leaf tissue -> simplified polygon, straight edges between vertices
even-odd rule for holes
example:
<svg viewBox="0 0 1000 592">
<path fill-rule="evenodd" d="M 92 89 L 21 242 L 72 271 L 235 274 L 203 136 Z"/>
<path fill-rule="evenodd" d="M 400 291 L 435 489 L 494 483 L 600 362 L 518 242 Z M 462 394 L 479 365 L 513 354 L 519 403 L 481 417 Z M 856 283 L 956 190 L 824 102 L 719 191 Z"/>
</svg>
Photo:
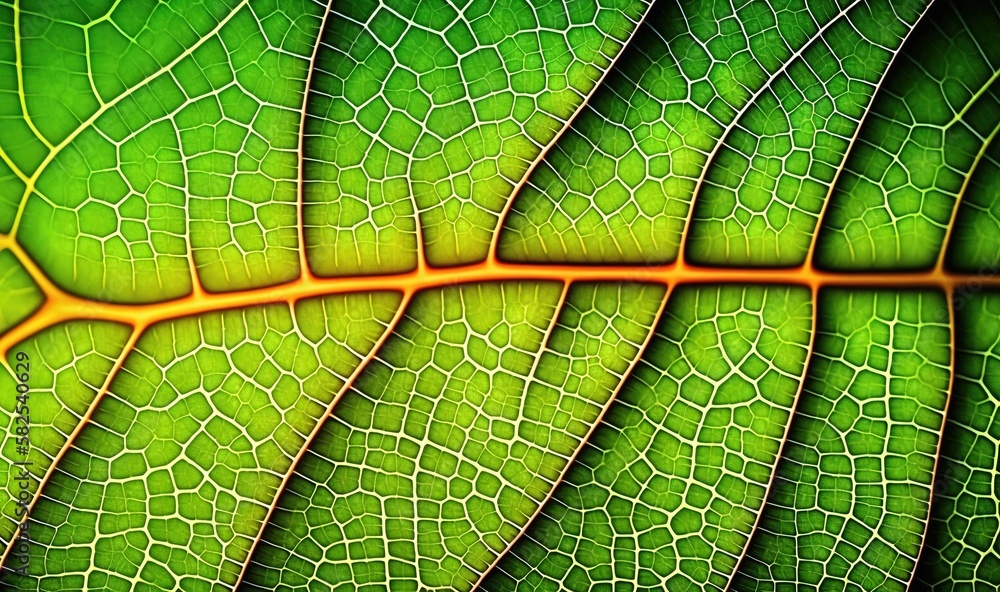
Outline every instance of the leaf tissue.
<svg viewBox="0 0 1000 592">
<path fill-rule="evenodd" d="M 1000 4 L 978 0 L 0 0 L 0 590 L 16 592 L 786 592 L 988 592 L 1000 585 Z"/>
</svg>

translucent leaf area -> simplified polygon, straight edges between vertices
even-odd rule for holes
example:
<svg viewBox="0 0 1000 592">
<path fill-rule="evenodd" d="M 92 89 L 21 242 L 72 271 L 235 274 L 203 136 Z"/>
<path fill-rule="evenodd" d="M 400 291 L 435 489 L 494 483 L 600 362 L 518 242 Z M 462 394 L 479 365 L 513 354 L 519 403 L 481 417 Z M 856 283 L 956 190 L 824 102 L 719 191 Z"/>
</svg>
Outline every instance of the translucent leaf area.
<svg viewBox="0 0 1000 592">
<path fill-rule="evenodd" d="M 67 0 L 0 0 L 0 590 L 16 592 L 691 592 L 988 592 L 1000 584 L 1000 4 L 970 0 Z"/>
</svg>

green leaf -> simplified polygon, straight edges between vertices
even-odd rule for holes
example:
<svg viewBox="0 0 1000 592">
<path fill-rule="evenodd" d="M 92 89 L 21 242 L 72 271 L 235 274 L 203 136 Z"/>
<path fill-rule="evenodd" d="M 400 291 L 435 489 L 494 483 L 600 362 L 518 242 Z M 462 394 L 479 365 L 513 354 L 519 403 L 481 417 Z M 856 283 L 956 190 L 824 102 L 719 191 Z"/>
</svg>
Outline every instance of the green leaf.
<svg viewBox="0 0 1000 592">
<path fill-rule="evenodd" d="M 5 305 L 0 312 L 0 333 L 4 332 L 15 326 L 29 316 L 43 303 L 44 297 L 33 280 L 30 274 L 19 261 L 16 256 L 8 250 L 2 250 L 0 254 L 0 288 L 6 296 Z"/>
<path fill-rule="evenodd" d="M 687 255 L 694 262 L 703 264 L 770 265 L 801 265 L 806 259 L 820 212 L 879 83 L 899 47 L 919 17 L 926 2 L 896 2 L 884 1 L 853 5 L 842 18 L 832 21 L 822 35 L 807 45 L 760 91 L 730 128 L 723 144 L 717 147 L 704 178 L 691 225 Z"/>
<path fill-rule="evenodd" d="M 136 587 L 147 589 L 197 588 L 205 582 L 233 585 L 262 522 L 294 458 L 354 368 L 364 360 L 400 303 L 395 294 L 341 296 L 300 302 L 295 309 L 274 305 L 206 315 L 160 324 L 142 336 L 95 413 L 77 437 L 47 484 L 46 494 L 34 507 L 32 535 L 41 545 L 32 547 L 40 590 Z"/>
<path fill-rule="evenodd" d="M 649 331 L 664 292 L 654 287 L 577 284 L 565 296 L 565 309 L 554 319 L 560 299 L 558 284 L 479 284 L 421 293 L 407 311 L 408 315 L 323 428 L 292 481 L 246 580 L 249 590 L 303 590 L 311 579 L 326 586 L 391 585 L 394 589 L 469 590 L 518 534 L 544 500 L 604 408 Z M 543 348 L 548 324 L 555 323 Z"/>
<path fill-rule="evenodd" d="M 485 591 L 552 589 L 589 590 L 626 580 L 646 589 L 724 589 L 755 522 L 755 516 L 763 502 L 804 370 L 812 313 L 809 295 L 805 290 L 724 287 L 683 290 L 671 299 L 666 315 L 636 370 L 542 513 L 482 586 Z"/>
<path fill-rule="evenodd" d="M 694 225 L 693 260 L 746 262 L 750 256 L 731 253 L 727 246 L 703 243 L 720 240 L 719 223 L 726 229 L 722 236 L 740 234 L 732 225 L 748 227 L 742 240 L 751 242 L 762 263 L 774 263 L 776 249 L 749 214 L 767 211 L 789 140 L 805 146 L 826 141 L 811 123 L 766 121 L 770 111 L 777 120 L 807 118 L 776 105 L 779 95 L 794 103 L 795 84 L 814 85 L 820 75 L 831 87 L 828 93 L 810 88 L 813 102 L 826 95 L 827 111 L 837 98 L 837 109 L 857 117 L 887 59 L 886 48 L 891 51 L 916 18 L 921 2 L 900 3 L 895 9 L 885 1 L 869 7 L 856 2 L 841 6 L 834 2 L 752 2 L 735 11 L 712 1 L 662 3 L 642 28 L 616 71 L 530 179 L 532 183 L 515 201 L 500 243 L 503 258 L 521 261 L 670 262 L 678 256 L 691 203 L 704 183 L 707 203 L 702 216 L 717 220 Z M 790 175 L 830 177 L 828 160 L 836 160 L 836 145 L 832 153 L 819 150 L 805 156 L 806 165 L 787 158 Z M 791 199 L 779 195 L 772 215 L 776 226 L 784 227 L 780 203 L 809 202 L 799 206 L 815 215 L 823 201 L 808 197 L 811 186 Z M 745 180 L 737 169 L 740 149 L 768 179 Z M 740 199 L 754 203 L 740 207 L 717 186 L 737 183 L 746 194 Z M 797 129 L 792 139 L 761 139 L 782 133 L 781 124 Z M 836 135 L 849 135 L 841 116 L 830 121 Z M 800 247 L 812 229 L 799 228 L 798 239 L 784 239 Z M 805 252 L 794 252 L 790 261 L 803 260 Z M 829 121 L 833 112 L 820 112 L 817 117 Z M 877 29 L 877 39 L 865 38 Z M 850 85 L 844 78 L 861 78 Z"/>
<path fill-rule="evenodd" d="M 994 141 L 995 134 L 980 153 L 978 162 L 973 164 L 973 173 L 965 181 L 966 185 L 952 227 L 952 239 L 948 247 L 948 265 L 953 269 L 987 275 L 1000 268 L 1000 200 L 995 199 L 1000 185 L 1000 143 Z"/>
<path fill-rule="evenodd" d="M 932 480 L 949 385 L 950 339 L 946 302 L 940 294 L 929 292 L 849 292 L 838 290 L 821 293 L 817 338 L 804 389 L 761 521 L 733 584 L 732 590 L 780 590 L 786 583 L 851 590 L 905 590 L 912 575 L 928 517 Z"/>
<path fill-rule="evenodd" d="M 820 265 L 838 269 L 897 269 L 930 267 L 937 259 L 965 181 L 1000 126 L 1000 82 L 1000 46 L 992 41 L 1000 16 L 995 9 L 980 11 L 978 2 L 940 3 L 929 17 L 934 24 L 923 27 L 896 68 L 886 77 L 883 90 L 864 126 L 831 200 L 830 210 L 821 230 L 817 258 Z"/>
<path fill-rule="evenodd" d="M 578 0 L 566 3 L 517 0 L 472 0 L 459 8 L 447 2 L 396 1 L 385 3 L 368 0 L 334 4 L 315 62 L 304 137 L 305 221 L 310 266 L 320 276 L 407 271 L 416 267 L 421 251 L 431 265 L 452 265 L 485 259 L 507 202 L 532 163 L 583 103 L 649 6 L 645 0 Z"/>
<path fill-rule="evenodd" d="M 195 265 L 201 285 L 214 291 L 250 288 L 290 280 L 298 275 L 296 198 L 298 126 L 310 57 L 319 24 L 321 7 L 306 0 L 255 2 L 240 1 L 195 3 L 188 10 L 138 0 L 97 3 L 86 11 L 57 7 L 22 8 L 15 15 L 25 32 L 17 37 L 25 65 L 21 88 L 32 99 L 23 119 L 40 131 L 34 143 L 51 146 L 41 164 L 21 169 L 31 180 L 23 206 L 21 240 L 27 252 L 57 284 L 77 294 L 105 300 L 144 302 L 175 298 L 191 292 Z M 5 152 L 16 154 L 8 144 L 0 142 Z"/>
<path fill-rule="evenodd" d="M 997 502 L 1000 266 L 1000 6 L 969 0 L 565 0 L 172 0 L 0 0 L 0 565 L 0 590 L 44 592 L 596 591 L 993 590 L 1000 581 Z"/>
<path fill-rule="evenodd" d="M 986 589 L 986 585 L 1000 581 L 1000 561 L 998 500 L 997 431 L 997 414 L 1000 409 L 1000 362 L 998 346 L 1000 342 L 1000 293 L 969 295 L 956 302 L 956 326 L 958 337 L 956 381 L 944 433 L 945 446 L 942 451 L 935 480 L 930 529 L 915 582 L 919 586 L 942 591 L 973 590 Z"/>
<path fill-rule="evenodd" d="M 32 450 L 26 458 L 18 452 L 15 425 L 11 419 L 18 401 L 14 396 L 5 396 L 2 401 L 4 429 L 0 453 L 4 459 L 12 462 L 22 460 L 30 461 L 30 473 L 38 478 L 42 477 L 77 428 L 127 344 L 130 334 L 129 328 L 115 323 L 75 321 L 52 327 L 19 344 L 19 350 L 28 355 L 28 362 L 17 369 L 31 371 L 30 405 L 32 424 Z M 6 485 L 0 497 L 0 538 L 10 540 L 16 529 L 17 501 L 22 485 L 16 479 L 21 469 L 6 464 L 2 481 Z M 16 393 L 16 381 L 6 372 L 0 375 L 0 386 L 5 394 Z M 28 483 L 32 495 L 37 494 L 37 481 L 31 479 Z M 10 361 L 12 367 L 17 367 L 16 354 Z"/>
</svg>

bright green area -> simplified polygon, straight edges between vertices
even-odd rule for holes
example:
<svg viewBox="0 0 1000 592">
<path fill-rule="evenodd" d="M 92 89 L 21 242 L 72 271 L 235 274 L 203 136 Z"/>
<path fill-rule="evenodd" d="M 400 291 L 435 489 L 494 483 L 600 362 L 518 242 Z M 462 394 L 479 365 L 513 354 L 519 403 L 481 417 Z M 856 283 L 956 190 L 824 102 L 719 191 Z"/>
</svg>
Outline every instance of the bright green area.
<svg viewBox="0 0 1000 592">
<path fill-rule="evenodd" d="M 334 3 L 312 77 L 305 134 L 305 224 L 310 266 L 322 276 L 382 273 L 413 269 L 417 255 L 417 211 L 427 260 L 436 267 L 484 260 L 506 203 L 532 163 L 568 121 L 628 39 L 649 4 L 642 0 L 472 0 L 457 6 L 443 0 L 360 0 Z"/>
<path fill-rule="evenodd" d="M 19 90 L 18 59 L 18 43 L 19 33 L 32 38 L 38 43 L 53 47 L 52 43 L 41 35 L 44 31 L 44 20 L 33 14 L 25 14 L 24 22 L 19 22 L 18 16 L 23 13 L 15 8 L 18 4 L 10 0 L 1 0 L 0 5 L 0 118 L 3 122 L 3 132 L 0 136 L 0 150 L 24 175 L 30 175 L 40 164 L 48 152 L 46 145 L 32 130 L 29 121 L 25 119 Z M 7 233 L 11 220 L 6 218 L 6 212 L 0 211 L 0 230 Z M 25 9 L 45 5 L 43 0 L 18 3 Z M 20 194 L 3 194 L 0 203 L 8 203 L 12 200 L 19 200 Z M 38 115 L 43 115 L 47 110 L 31 108 Z M 73 56 L 68 60 L 78 62 L 81 56 Z M 5 164 L 0 164 L 0 169 L 11 168 Z M 19 193 L 23 194 L 23 184 Z"/>
<path fill-rule="evenodd" d="M 525 261 L 614 262 L 652 263 L 673 261 L 677 255 L 689 207 L 708 159 L 734 121 L 759 92 L 786 69 L 795 54 L 821 37 L 820 28 L 846 17 L 847 5 L 829 0 L 743 3 L 735 12 L 731 5 L 710 0 L 658 4 L 587 108 L 551 150 L 514 203 L 499 242 L 503 259 Z"/>
<path fill-rule="evenodd" d="M 22 489 L 22 483 L 11 480 L 21 472 L 19 468 L 9 473 L 10 463 L 29 461 L 32 478 L 27 484 L 32 497 L 37 494 L 38 481 L 50 467 L 55 456 L 62 448 L 102 387 L 128 339 L 130 328 L 114 323 L 87 321 L 73 321 L 49 328 L 20 343 L 12 350 L 7 359 L 11 369 L 20 374 L 27 372 L 29 390 L 27 404 L 31 430 L 29 439 L 30 453 L 26 456 L 18 450 L 17 434 L 7 424 L 15 414 L 16 388 L 20 381 L 4 369 L 0 370 L 0 415 L 4 424 L 0 437 L 0 468 L 0 516 L 0 540 L 8 542 L 14 532 L 17 507 L 14 500 Z M 17 360 L 17 353 L 27 354 L 28 360 Z"/>
<path fill-rule="evenodd" d="M 816 340 L 804 388 L 767 503 L 731 590 L 760 592 L 796 589 L 905 591 L 913 572 L 928 518 L 932 477 L 948 395 L 951 353 L 948 307 L 942 294 L 935 292 L 874 292 L 826 290 L 820 294 Z"/>
<path fill-rule="evenodd" d="M 749 287 L 682 288 L 669 302 L 667 312 L 635 371 L 542 513 L 484 583 L 483 590 L 611 590 L 617 582 L 628 582 L 637 590 L 722 590 L 734 569 L 762 505 L 805 368 L 812 314 L 809 291 L 801 289 Z"/>
<path fill-rule="evenodd" d="M 960 292 L 955 301 L 957 348 L 956 380 L 943 437 L 944 442 L 936 476 L 930 526 L 917 573 L 916 587 L 937 592 L 976 592 L 993 590 L 1000 581 L 1000 467 L 997 462 L 1000 449 L 1000 308 L 1000 295 L 994 292 L 978 295 Z"/>
<path fill-rule="evenodd" d="M 27 175 L 39 175 L 27 202 L 17 238 L 58 285 L 85 297 L 126 302 L 150 302 L 182 296 L 191 290 L 193 258 L 201 284 L 214 292 L 281 283 L 298 276 L 297 229 L 298 130 L 308 68 L 323 8 L 309 0 L 154 3 L 148 0 L 105 1 L 84 4 L 34 1 L 21 2 L 19 12 L 0 9 L 0 18 L 18 19 L 13 44 L 20 48 L 26 113 L 22 113 L 17 94 L 0 94 L 0 113 L 15 119 L 0 146 Z M 44 154 L 42 170 L 36 157 L 24 163 L 16 155 Z M 2 76 L 6 84 L 16 84 L 17 77 Z"/>
<path fill-rule="evenodd" d="M 276 492 L 293 459 L 350 375 L 370 351 L 400 304 L 397 294 L 358 294 L 303 301 L 292 310 L 283 304 L 210 314 L 157 324 L 144 334 L 94 413 L 52 476 L 33 513 L 30 589 L 64 592 L 70 590 L 214 590 L 233 585 Z M 8 586 L 26 581 L 8 577 Z"/>
<path fill-rule="evenodd" d="M 966 178 L 1000 124 L 1000 47 L 995 38 L 1000 24 L 1000 5 L 970 0 L 935 3 L 884 82 L 831 197 L 830 207 L 820 230 L 816 261 L 820 266 L 833 269 L 893 270 L 931 267 L 936 262 Z"/>
<path fill-rule="evenodd" d="M 8 164 L 0 158 L 0 233 L 8 233 L 12 227 L 20 201 L 26 186 L 24 182 Z M 0 5 L 0 11 L 4 8 Z"/>
<path fill-rule="evenodd" d="M 0 292 L 4 297 L 0 305 L 0 336 L 4 333 L 22 321 L 43 304 L 45 297 L 28 272 L 11 250 L 1 250 L 0 255 Z"/>
<path fill-rule="evenodd" d="M 948 237 L 948 268 L 972 275 L 958 286 L 954 393 L 946 407 L 952 353 L 946 297 L 930 290 L 821 292 L 815 351 L 807 365 L 813 306 L 808 290 L 786 286 L 678 286 L 670 303 L 660 283 L 590 283 L 530 282 L 442 285 L 416 294 L 399 326 L 400 294 L 354 294 L 212 312 L 158 323 L 127 353 L 128 325 L 88 319 L 87 307 L 11 348 L 30 354 L 32 475 L 55 471 L 43 491 L 28 483 L 35 508 L 30 578 L 0 574 L 0 589 L 46 591 L 315 592 L 365 590 L 453 592 L 528 590 L 967 591 L 994 590 L 999 582 L 1000 294 L 981 291 L 974 277 L 994 277 L 1000 264 L 1000 8 L 993 3 L 938 0 L 915 27 L 929 0 L 662 0 L 647 14 L 647 0 L 254 0 L 0 0 L 0 234 L 0 244 L 16 240 L 57 286 L 88 299 L 151 304 L 191 293 L 196 281 L 213 293 L 272 286 L 298 278 L 302 256 L 325 278 L 412 270 L 422 247 L 430 265 L 480 262 L 495 239 L 504 259 L 526 262 L 663 263 L 684 254 L 693 264 L 744 267 L 798 265 L 816 237 L 815 263 L 826 270 L 895 272 L 934 265 Z M 0 381 L 0 541 L 15 532 L 15 379 L 5 368 Z M 44 301 L 23 260 L 0 248 L 0 335 L 18 325 Z M 106 396 L 96 399 L 118 359 L 127 360 Z"/>
<path fill-rule="evenodd" d="M 397 590 L 468 590 L 527 523 L 584 440 L 644 342 L 664 295 L 662 287 L 606 284 L 572 286 L 558 319 L 554 318 L 561 291 L 558 284 L 505 283 L 469 285 L 419 293 L 397 331 L 341 403 L 300 465 L 250 567 L 245 589 L 283 592 L 364 587 Z M 550 322 L 555 324 L 545 345 L 542 340 Z"/>
<path fill-rule="evenodd" d="M 805 262 L 822 207 L 876 89 L 893 57 L 928 2 L 884 0 L 855 5 L 844 18 L 834 21 L 819 41 L 812 43 L 764 88 L 735 123 L 711 161 L 696 200 L 686 251 L 689 261 L 712 265 L 791 266 Z"/>
<path fill-rule="evenodd" d="M 951 233 L 947 256 L 948 267 L 955 270 L 979 274 L 983 278 L 995 276 L 1000 272 L 1000 140 L 993 136 L 967 181 L 967 186 L 962 194 Z"/>
</svg>

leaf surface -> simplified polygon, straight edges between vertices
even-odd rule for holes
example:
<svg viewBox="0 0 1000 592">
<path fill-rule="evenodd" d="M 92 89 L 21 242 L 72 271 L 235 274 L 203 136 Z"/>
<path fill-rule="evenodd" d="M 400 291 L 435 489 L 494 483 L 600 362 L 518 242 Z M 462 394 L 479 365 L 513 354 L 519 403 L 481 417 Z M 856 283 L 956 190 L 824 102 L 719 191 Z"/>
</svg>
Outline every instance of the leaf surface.
<svg viewBox="0 0 1000 592">
<path fill-rule="evenodd" d="M 761 521 L 733 583 L 732 590 L 777 590 L 787 583 L 808 586 L 834 586 L 846 590 L 905 590 L 912 575 L 928 516 L 934 467 L 947 397 L 951 351 L 946 303 L 940 294 L 914 291 L 905 293 L 828 291 L 821 294 L 817 340 L 805 387 Z"/>
<path fill-rule="evenodd" d="M 655 0 L 392 0 L 328 3 L 317 0 L 98 0 L 83 2 L 0 0 L 0 482 L 1 589 L 57 592 L 473 590 L 991 590 L 1000 576 L 996 505 L 997 265 L 1000 260 L 1000 97 L 1000 9 L 968 0 Z"/>
<path fill-rule="evenodd" d="M 986 588 L 989 583 L 1000 581 L 1000 515 L 998 511 L 997 429 L 998 397 L 998 342 L 1000 338 L 1000 326 L 997 322 L 1000 299 L 996 293 L 968 297 L 957 311 L 955 320 L 958 337 L 956 380 L 944 434 L 947 445 L 943 448 L 936 475 L 930 527 L 916 576 L 915 585 L 943 591 Z"/>
<path fill-rule="evenodd" d="M 800 290 L 726 287 L 686 289 L 675 295 L 642 361 L 540 516 L 484 583 L 483 590 L 557 589 L 586 590 L 628 581 L 638 589 L 724 589 L 751 530 L 763 500 L 804 371 L 812 314 L 808 291 Z"/>
<path fill-rule="evenodd" d="M 518 283 L 469 286 L 422 293 L 411 306 L 396 333 L 343 400 L 308 452 L 280 507 L 247 580 L 247 589 L 306 590 L 312 580 L 334 587 L 364 583 L 444 590 L 469 589 L 525 525 L 549 492 L 603 408 L 649 329 L 664 292 L 657 288 L 578 284 L 565 295 L 565 307 L 557 320 L 555 307 L 561 302 L 559 285 Z M 547 347 L 542 342 L 551 323 Z"/>
</svg>

